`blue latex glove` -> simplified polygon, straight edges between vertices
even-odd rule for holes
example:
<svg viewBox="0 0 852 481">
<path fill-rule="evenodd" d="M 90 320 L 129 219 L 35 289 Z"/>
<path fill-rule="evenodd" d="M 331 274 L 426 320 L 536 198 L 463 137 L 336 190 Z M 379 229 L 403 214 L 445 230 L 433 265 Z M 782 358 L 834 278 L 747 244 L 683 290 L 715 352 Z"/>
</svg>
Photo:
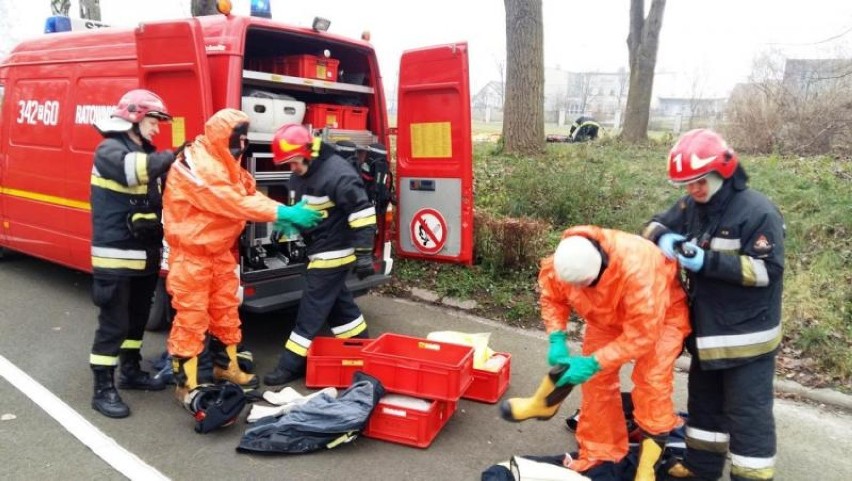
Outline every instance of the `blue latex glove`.
<svg viewBox="0 0 852 481">
<path fill-rule="evenodd" d="M 303 229 L 308 229 L 317 225 L 322 219 L 322 214 L 318 211 L 305 207 L 307 201 L 303 200 L 293 206 L 289 206 L 279 205 L 277 210 L 276 229 L 278 231 L 278 224 L 282 224 L 288 222 L 297 227 Z"/>
<path fill-rule="evenodd" d="M 680 252 L 676 252 L 676 259 L 684 268 L 694 272 L 697 272 L 701 270 L 704 264 L 705 255 L 705 251 L 692 242 L 684 242 L 681 249 L 686 252 L 695 252 L 693 256 L 688 257 Z"/>
<path fill-rule="evenodd" d="M 560 361 L 569 356 L 569 351 L 566 343 L 567 335 L 565 331 L 558 330 L 550 333 L 549 337 L 548 364 L 553 366 L 561 362 Z"/>
<path fill-rule="evenodd" d="M 560 378 L 556 384 L 557 388 L 567 384 L 578 385 L 584 383 L 595 374 L 601 370 L 600 366 L 594 356 L 572 356 L 567 358 L 568 369 Z"/>
<path fill-rule="evenodd" d="M 687 238 L 679 234 L 673 233 L 665 233 L 659 237 L 657 244 L 666 257 L 670 259 L 676 259 L 676 253 L 674 247 L 675 242 L 679 241 L 683 241 Z"/>
</svg>

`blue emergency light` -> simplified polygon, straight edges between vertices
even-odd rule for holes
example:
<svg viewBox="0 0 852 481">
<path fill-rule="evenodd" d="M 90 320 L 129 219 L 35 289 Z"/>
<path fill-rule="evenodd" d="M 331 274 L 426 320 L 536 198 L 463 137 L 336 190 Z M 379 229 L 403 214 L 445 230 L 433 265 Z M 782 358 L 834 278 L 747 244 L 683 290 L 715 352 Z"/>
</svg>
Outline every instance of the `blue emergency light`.
<svg viewBox="0 0 852 481">
<path fill-rule="evenodd" d="M 98 21 L 86 19 L 81 19 L 71 18 L 66 16 L 56 15 L 47 18 L 45 25 L 45 33 L 55 33 L 96 29 L 106 27 L 108 27 L 108 25 Z"/>
<path fill-rule="evenodd" d="M 271 18 L 271 11 L 270 4 L 269 0 L 251 0 L 251 11 L 250 15 L 253 16 L 265 18 Z"/>
<path fill-rule="evenodd" d="M 70 18 L 66 16 L 57 16 L 48 17 L 46 20 L 44 33 L 51 33 L 68 32 L 72 30 Z"/>
</svg>

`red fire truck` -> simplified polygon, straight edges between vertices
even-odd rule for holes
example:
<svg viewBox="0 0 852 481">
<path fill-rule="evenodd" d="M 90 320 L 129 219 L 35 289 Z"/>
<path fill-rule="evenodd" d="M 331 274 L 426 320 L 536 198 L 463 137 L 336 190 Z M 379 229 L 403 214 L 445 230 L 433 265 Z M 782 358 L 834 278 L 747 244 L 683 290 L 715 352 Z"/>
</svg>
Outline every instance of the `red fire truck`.
<svg viewBox="0 0 852 481">
<path fill-rule="evenodd" d="M 346 38 L 315 28 L 295 27 L 264 18 L 222 15 L 144 23 L 133 29 L 111 28 L 50 34 L 21 43 L 0 64 L 0 249 L 23 253 L 89 272 L 91 227 L 89 196 L 93 151 L 101 139 L 92 123 L 109 114 L 122 93 L 134 88 L 147 88 L 162 96 L 174 117 L 154 140 L 160 148 L 176 147 L 202 133 L 204 121 L 220 108 L 241 108 L 251 116 L 250 150 L 245 167 L 256 176 L 258 187 L 277 200 L 286 201 L 289 172 L 271 162 L 270 142 L 273 131 L 285 121 L 302 121 L 332 141 L 350 140 L 361 146 L 378 141 L 390 146 L 391 133 L 375 48 L 367 40 Z M 351 276 L 348 287 L 358 295 L 389 280 L 393 262 L 391 245 L 398 256 L 461 263 L 471 263 L 473 221 L 471 148 L 467 44 L 457 43 L 404 52 L 400 62 L 395 169 L 397 205 L 376 238 L 374 253 L 383 268 L 379 274 L 361 281 Z M 301 296 L 301 274 L 306 265 L 297 236 L 288 246 L 272 248 L 269 225 L 249 223 L 235 250 L 239 258 L 245 311 L 265 312 L 296 304 Z M 149 328 L 165 327 L 169 317 L 168 297 L 161 284 L 155 296 Z"/>
</svg>

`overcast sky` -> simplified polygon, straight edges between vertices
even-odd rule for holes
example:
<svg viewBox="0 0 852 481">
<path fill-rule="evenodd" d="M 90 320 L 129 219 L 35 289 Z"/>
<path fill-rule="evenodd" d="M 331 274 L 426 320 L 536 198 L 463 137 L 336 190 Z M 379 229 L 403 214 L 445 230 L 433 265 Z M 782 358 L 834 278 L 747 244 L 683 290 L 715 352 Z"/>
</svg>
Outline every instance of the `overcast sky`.
<svg viewBox="0 0 852 481">
<path fill-rule="evenodd" d="M 657 70 L 678 73 L 688 83 L 699 77 L 710 93 L 724 93 L 737 82 L 746 80 L 756 54 L 771 49 L 780 50 L 790 58 L 852 56 L 852 0 L 668 0 L 660 43 Z M 371 30 L 373 43 L 378 51 L 387 88 L 395 85 L 399 56 L 404 49 L 464 40 L 470 44 L 472 90 L 476 91 L 489 81 L 499 79 L 498 66 L 505 56 L 505 13 L 503 0 L 271 0 L 273 17 L 278 20 L 308 26 L 315 15 L 331 19 L 331 31 L 358 38 L 364 29 Z M 629 0 L 544 0 L 545 68 L 560 68 L 564 70 L 612 72 L 627 67 L 626 37 L 628 30 Z M 50 0 L 0 0 L 0 55 L 6 54 L 14 43 L 24 38 L 43 34 L 44 19 L 50 12 Z M 188 16 L 189 0 L 100 0 L 103 20 L 113 25 L 132 25 L 144 20 Z M 234 0 L 235 13 L 248 13 L 249 0 Z"/>
</svg>

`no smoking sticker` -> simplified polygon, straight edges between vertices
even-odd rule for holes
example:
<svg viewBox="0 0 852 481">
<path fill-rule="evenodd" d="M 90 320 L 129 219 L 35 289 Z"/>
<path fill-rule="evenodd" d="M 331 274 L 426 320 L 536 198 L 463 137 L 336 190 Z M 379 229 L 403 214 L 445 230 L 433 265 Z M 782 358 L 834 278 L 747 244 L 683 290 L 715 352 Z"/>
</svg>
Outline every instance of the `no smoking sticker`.
<svg viewBox="0 0 852 481">
<path fill-rule="evenodd" d="M 447 227 L 446 222 L 442 215 L 436 210 L 429 208 L 418 210 L 414 215 L 410 224 L 410 230 L 411 240 L 417 250 L 426 254 L 436 254 L 444 247 L 447 237 Z"/>
</svg>

